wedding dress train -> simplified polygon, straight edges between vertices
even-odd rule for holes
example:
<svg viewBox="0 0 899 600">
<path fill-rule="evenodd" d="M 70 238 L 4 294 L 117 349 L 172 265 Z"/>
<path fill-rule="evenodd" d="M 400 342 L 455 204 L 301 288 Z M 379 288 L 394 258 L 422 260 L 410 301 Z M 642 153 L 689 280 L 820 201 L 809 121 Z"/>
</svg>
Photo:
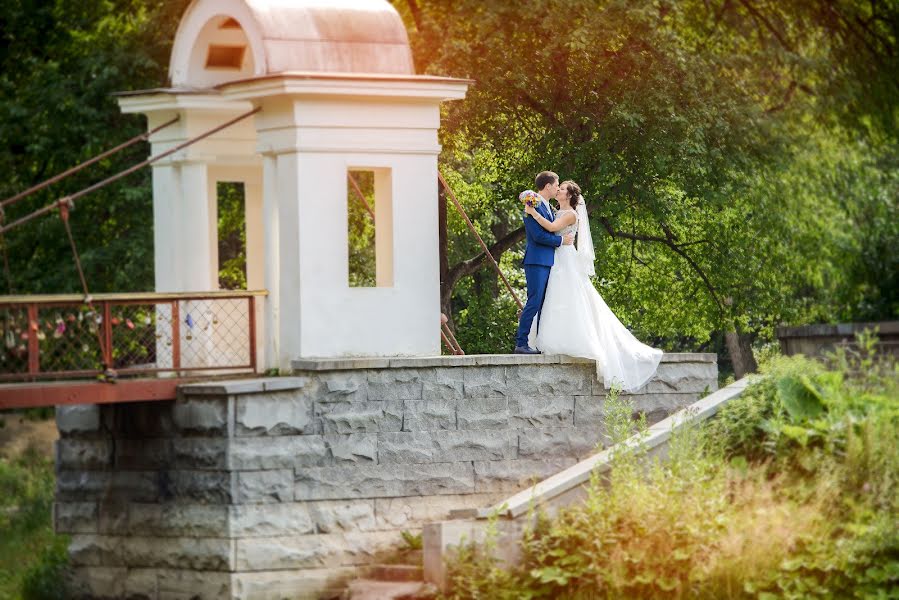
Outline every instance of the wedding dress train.
<svg viewBox="0 0 899 600">
<path fill-rule="evenodd" d="M 616 385 L 625 391 L 633 391 L 643 386 L 655 373 L 664 352 L 646 345 L 637 340 L 608 307 L 593 285 L 589 277 L 592 272 L 593 255 L 591 239 L 589 248 L 581 254 L 573 245 L 563 245 L 556 249 L 554 265 L 551 269 L 543 306 L 531 329 L 528 344 L 546 354 L 562 354 L 596 360 L 598 375 L 602 377 L 606 389 Z M 589 234 L 586 211 L 581 200 L 577 214 L 578 222 L 563 229 L 560 234 L 578 231 L 579 245 Z"/>
</svg>

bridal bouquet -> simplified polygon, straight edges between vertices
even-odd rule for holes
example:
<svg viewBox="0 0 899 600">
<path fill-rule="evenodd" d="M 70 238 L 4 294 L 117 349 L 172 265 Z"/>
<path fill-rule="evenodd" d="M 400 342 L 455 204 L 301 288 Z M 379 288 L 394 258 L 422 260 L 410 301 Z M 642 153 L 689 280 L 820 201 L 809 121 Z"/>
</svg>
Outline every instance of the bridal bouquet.
<svg viewBox="0 0 899 600">
<path fill-rule="evenodd" d="M 533 208 L 537 208 L 541 203 L 541 199 L 539 195 L 535 192 L 531 190 L 526 190 L 519 195 L 519 200 L 523 202 L 524 204 Z"/>
</svg>

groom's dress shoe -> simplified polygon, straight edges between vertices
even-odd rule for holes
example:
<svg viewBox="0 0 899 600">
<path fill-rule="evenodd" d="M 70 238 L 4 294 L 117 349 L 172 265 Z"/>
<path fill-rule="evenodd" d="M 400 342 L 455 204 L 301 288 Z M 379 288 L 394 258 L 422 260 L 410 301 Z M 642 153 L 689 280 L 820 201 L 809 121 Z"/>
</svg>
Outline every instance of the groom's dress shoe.
<svg viewBox="0 0 899 600">
<path fill-rule="evenodd" d="M 533 349 L 528 346 L 517 346 L 514 350 L 514 354 L 523 354 L 534 355 L 542 353 L 538 350 Z"/>
</svg>

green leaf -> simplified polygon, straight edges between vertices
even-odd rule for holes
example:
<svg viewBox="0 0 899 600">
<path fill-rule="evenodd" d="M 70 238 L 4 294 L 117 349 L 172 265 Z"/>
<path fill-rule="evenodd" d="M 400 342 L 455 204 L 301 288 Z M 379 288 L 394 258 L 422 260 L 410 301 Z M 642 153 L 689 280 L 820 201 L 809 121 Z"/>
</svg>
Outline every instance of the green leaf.
<svg viewBox="0 0 899 600">
<path fill-rule="evenodd" d="M 566 585 L 568 582 L 568 575 L 561 570 L 555 567 L 545 567 L 540 569 L 535 569 L 531 571 L 531 576 L 537 579 L 542 583 L 555 583 L 559 585 Z"/>
<path fill-rule="evenodd" d="M 820 393 L 812 384 L 808 377 L 804 375 L 798 376 L 787 376 L 779 380 L 777 386 L 779 397 L 784 407 L 794 421 L 806 421 L 815 418 L 823 412 L 824 406 Z"/>
</svg>

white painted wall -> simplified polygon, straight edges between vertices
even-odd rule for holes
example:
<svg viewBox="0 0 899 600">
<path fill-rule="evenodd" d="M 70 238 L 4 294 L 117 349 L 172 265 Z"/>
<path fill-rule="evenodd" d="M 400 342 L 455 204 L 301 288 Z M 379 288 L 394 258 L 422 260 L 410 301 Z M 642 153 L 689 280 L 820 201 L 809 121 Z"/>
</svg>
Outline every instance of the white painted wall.
<svg viewBox="0 0 899 600">
<path fill-rule="evenodd" d="M 248 287 L 269 290 L 260 324 L 259 368 L 286 367 L 296 358 L 358 356 L 423 356 L 439 354 L 439 269 L 437 231 L 437 172 L 439 109 L 442 100 L 463 97 L 468 82 L 426 77 L 288 76 L 259 79 L 225 86 L 220 95 L 158 94 L 121 98 L 122 110 L 147 114 L 150 128 L 179 113 L 182 121 L 152 139 L 155 155 L 257 106 L 262 110 L 255 116 L 154 165 L 154 206 L 157 291 L 201 291 L 218 289 L 216 181 L 244 181 L 247 201 Z M 354 169 L 375 170 L 377 288 L 350 288 L 348 278 L 348 214 L 347 171 Z M 204 339 L 212 353 L 227 340 Z"/>
<path fill-rule="evenodd" d="M 457 82 L 451 93 L 441 87 L 447 82 L 353 80 L 348 76 L 335 90 L 333 81 L 312 82 L 304 78 L 297 89 L 287 78 L 272 86 L 271 80 L 225 87 L 223 96 L 250 100 L 262 108 L 256 119 L 259 152 L 266 156 L 263 192 L 270 250 L 278 253 L 278 262 L 266 270 L 266 287 L 270 291 L 267 321 L 279 339 L 269 342 L 281 368 L 287 368 L 291 359 L 310 357 L 368 356 L 418 356 L 439 354 L 439 265 L 437 231 L 437 173 L 439 106 L 443 99 L 464 94 L 465 84 Z M 348 207 L 347 172 L 354 169 L 375 170 L 377 288 L 350 287 L 348 279 Z"/>
</svg>

